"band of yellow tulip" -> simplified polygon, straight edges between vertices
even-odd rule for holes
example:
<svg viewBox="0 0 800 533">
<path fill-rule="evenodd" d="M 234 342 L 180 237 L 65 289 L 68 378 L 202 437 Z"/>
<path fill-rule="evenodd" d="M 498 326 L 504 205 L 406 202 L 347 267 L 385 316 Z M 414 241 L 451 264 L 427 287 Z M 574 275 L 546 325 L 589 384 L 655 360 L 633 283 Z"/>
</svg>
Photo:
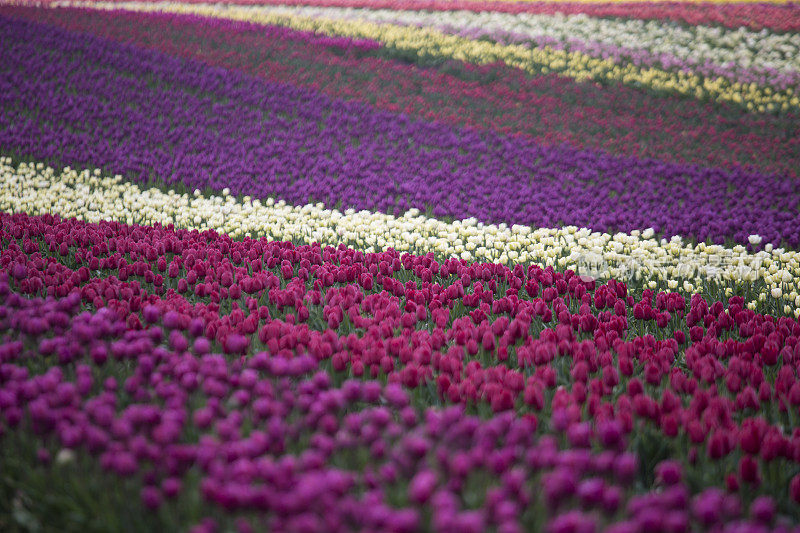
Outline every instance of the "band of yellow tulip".
<svg viewBox="0 0 800 533">
<path fill-rule="evenodd" d="M 182 13 L 279 26 L 328 35 L 375 40 L 390 48 L 413 53 L 424 59 L 451 59 L 477 64 L 501 62 L 533 74 L 557 73 L 581 81 L 616 82 L 685 95 L 701 99 L 705 98 L 738 104 L 752 111 L 765 112 L 795 110 L 800 109 L 800 100 L 792 89 L 779 90 L 731 81 L 720 77 L 713 79 L 682 71 L 668 71 L 651 67 L 638 67 L 631 64 L 619 65 L 610 60 L 595 58 L 580 52 L 553 49 L 549 47 L 529 48 L 514 44 L 506 45 L 449 35 L 435 29 L 404 26 L 386 23 L 373 23 L 360 20 L 340 20 L 273 13 L 268 6 L 260 6 L 257 10 L 246 7 L 196 4 L 117 2 L 67 2 L 67 4 L 104 9 L 125 9 L 134 11 Z"/>
</svg>

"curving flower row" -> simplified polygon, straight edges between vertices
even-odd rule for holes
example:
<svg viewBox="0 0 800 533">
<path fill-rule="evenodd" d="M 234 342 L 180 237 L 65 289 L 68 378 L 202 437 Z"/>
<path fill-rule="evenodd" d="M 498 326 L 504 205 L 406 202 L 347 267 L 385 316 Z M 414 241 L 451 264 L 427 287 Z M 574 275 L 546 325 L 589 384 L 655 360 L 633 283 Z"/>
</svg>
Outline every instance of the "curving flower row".
<svg viewBox="0 0 800 533">
<path fill-rule="evenodd" d="M 273 83 L 245 74 L 89 36 L 76 39 L 75 34 L 43 24 L 0 18 L 0 29 L 7 45 L 7 59 L 0 64 L 3 103 L 8 111 L 0 115 L 0 146 L 7 154 L 78 167 L 98 167 L 140 182 L 156 181 L 171 186 L 246 194 L 256 198 L 276 197 L 295 204 L 323 202 L 327 206 L 401 213 L 413 208 L 429 211 L 432 216 L 541 227 L 570 225 L 608 232 L 628 232 L 650 227 L 668 239 L 675 235 L 723 244 L 727 240 L 747 245 L 749 235 L 757 234 L 775 246 L 798 246 L 800 235 L 796 219 L 800 198 L 800 182 L 791 177 L 619 157 L 562 146 L 542 146 L 527 139 L 421 121 L 401 114 L 378 111 L 365 104 L 332 99 L 316 91 Z"/>
<path fill-rule="evenodd" d="M 743 3 L 731 2 L 717 3 L 709 2 L 519 2 L 496 0 L 315 0 L 235 0 L 220 3 L 239 5 L 281 5 L 359 8 L 417 10 L 442 12 L 455 11 L 488 12 L 520 14 L 562 14 L 566 15 L 583 14 L 593 17 L 606 18 L 630 18 L 644 20 L 668 20 L 691 25 L 716 25 L 736 29 L 743 26 L 754 30 L 768 29 L 779 31 L 797 31 L 800 27 L 800 9 L 793 3 L 747 2 Z M 187 0 L 187 3 L 208 3 L 203 0 Z M 59 5 L 58 2 L 42 2 L 48 5 Z"/>
<path fill-rule="evenodd" d="M 237 241 L 216 233 L 5 214 L 0 216 L 0 323 L 6 333 L 0 345 L 0 428 L 24 436 L 18 445 L 34 449 L 39 464 L 69 465 L 78 455 L 89 469 L 130 481 L 119 488 L 146 509 L 174 508 L 200 522 L 198 531 L 211 531 L 223 521 L 247 532 L 252 528 L 323 530 L 376 529 L 519 529 L 637 531 L 648 524 L 669 522 L 674 531 L 727 526 L 782 531 L 794 520 L 800 498 L 800 433 L 787 431 L 800 406 L 796 369 L 800 358 L 800 322 L 751 312 L 739 296 L 724 302 L 646 291 L 636 300 L 622 283 L 588 283 L 570 271 L 436 260 L 390 251 L 369 255 L 346 247 L 296 246 L 262 239 Z M 727 487 L 690 491 L 697 483 Z M 208 504 L 222 513 L 210 517 Z"/>
<path fill-rule="evenodd" d="M 729 168 L 744 166 L 765 172 L 795 175 L 800 167 L 800 136 L 791 134 L 798 124 L 797 115 L 755 115 L 676 96 L 667 97 L 619 85 L 605 88 L 553 75 L 531 78 L 516 69 L 501 66 L 479 67 L 465 63 L 450 63 L 448 72 L 419 68 L 397 58 L 388 57 L 386 48 L 326 38 L 284 28 L 186 15 L 78 9 L 46 9 L 0 7 L 2 15 L 29 19 L 67 29 L 140 46 L 277 81 L 314 88 L 334 98 L 353 99 L 387 111 L 402 112 L 421 119 L 527 136 L 542 144 L 566 143 L 578 147 L 606 150 L 618 154 Z"/>
<path fill-rule="evenodd" d="M 272 6 L 257 10 L 236 6 L 218 6 L 201 4 L 121 2 L 70 2 L 62 5 L 73 5 L 103 9 L 116 9 L 123 7 L 128 10 L 188 13 L 290 27 L 294 29 L 355 38 L 376 40 L 391 48 L 426 60 L 437 61 L 452 59 L 480 64 L 491 64 L 499 61 L 532 74 L 555 72 L 579 81 L 593 81 L 616 82 L 645 86 L 653 90 L 662 91 L 738 104 L 757 112 L 786 111 L 800 109 L 800 100 L 791 88 L 776 89 L 728 80 L 721 77 L 709 78 L 685 71 L 668 71 L 658 68 L 628 64 L 618 65 L 612 60 L 593 57 L 582 52 L 556 49 L 549 46 L 530 48 L 516 44 L 503 45 L 495 42 L 479 41 L 444 33 L 432 28 L 418 28 L 385 23 L 378 24 L 362 20 L 342 20 L 304 16 L 298 7 L 287 13 Z"/>
<path fill-rule="evenodd" d="M 49 213 L 96 223 L 109 219 L 130 224 L 173 226 L 201 231 L 214 230 L 236 238 L 263 237 L 276 241 L 315 242 L 334 247 L 342 242 L 369 253 L 390 249 L 422 255 L 433 253 L 438 257 L 505 264 L 543 264 L 605 279 L 631 279 L 655 289 L 678 290 L 690 294 L 716 281 L 726 297 L 743 290 L 753 297 L 753 306 L 771 296 L 777 311 L 800 317 L 800 253 L 767 245 L 754 254 L 741 245 L 730 249 L 719 245 L 689 244 L 678 238 L 669 241 L 655 238 L 652 229 L 625 234 L 608 234 L 574 227 L 533 229 L 525 226 L 487 225 L 472 219 L 448 223 L 410 211 L 401 217 L 367 211 L 325 209 L 321 203 L 295 206 L 271 199 L 234 198 L 226 192 L 222 195 L 180 194 L 155 188 L 143 189 L 118 177 L 103 176 L 99 171 L 79 171 L 68 168 L 58 172 L 39 163 L 14 166 L 8 157 L 0 160 L 0 211 L 38 215 Z M 752 235 L 751 243 L 760 244 L 760 236 Z"/>
<path fill-rule="evenodd" d="M 583 15 L 558 16 L 459 11 L 437 12 L 368 9 L 279 6 L 275 7 L 253 6 L 248 8 L 252 13 L 277 14 L 340 20 L 363 20 L 378 23 L 434 28 L 443 32 L 473 39 L 487 38 L 502 44 L 510 43 L 577 51 L 596 58 L 611 59 L 620 64 L 630 63 L 686 72 L 693 72 L 709 78 L 721 77 L 737 82 L 798 91 L 800 77 L 800 35 L 796 33 L 768 33 L 751 31 L 744 28 L 733 30 L 710 26 L 696 26 L 682 27 L 654 21 L 607 19 L 594 18 Z"/>
<path fill-rule="evenodd" d="M 78 9 L 60 3 L 0 8 L 0 530 L 372 532 L 715 533 L 797 532 L 800 516 L 800 142 L 793 83 L 795 36 L 777 34 L 799 21 L 795 4 L 443 2 L 436 0 L 318 0 L 313 9 L 293 0 L 256 0 L 263 6 L 109 2 Z M 707 24 L 741 25 L 763 31 L 712 29 Z M 680 24 L 630 21 L 668 17 Z"/>
<path fill-rule="evenodd" d="M 635 18 L 645 20 L 671 20 L 679 23 L 693 25 L 710 24 L 733 28 L 745 27 L 756 30 L 767 28 L 779 31 L 797 31 L 800 27 L 800 9 L 792 3 L 687 2 L 646 2 L 572 3 L 564 2 L 556 3 L 540 2 L 532 3 L 468 0 L 463 1 L 443 0 L 314 0 L 316 5 L 335 5 L 355 7 L 373 7 L 377 5 L 388 7 L 400 7 L 409 9 L 493 11 L 512 13 L 576 14 L 581 13 L 597 17 Z M 308 0 L 257 0 L 253 2 L 239 0 L 235 3 L 280 4 L 307 4 Z"/>
</svg>

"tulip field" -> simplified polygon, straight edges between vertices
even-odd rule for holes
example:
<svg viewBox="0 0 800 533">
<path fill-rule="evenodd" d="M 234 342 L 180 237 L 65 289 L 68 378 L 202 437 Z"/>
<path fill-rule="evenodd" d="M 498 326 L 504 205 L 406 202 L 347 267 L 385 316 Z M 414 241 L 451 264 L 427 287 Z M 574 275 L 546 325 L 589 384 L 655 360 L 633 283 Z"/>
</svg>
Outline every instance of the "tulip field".
<svg viewBox="0 0 800 533">
<path fill-rule="evenodd" d="M 800 532 L 800 5 L 792 2 L 595 0 L 286 0 L 158 1 L 0 0 L 0 532 L 364 532 L 725 533 Z"/>
</svg>

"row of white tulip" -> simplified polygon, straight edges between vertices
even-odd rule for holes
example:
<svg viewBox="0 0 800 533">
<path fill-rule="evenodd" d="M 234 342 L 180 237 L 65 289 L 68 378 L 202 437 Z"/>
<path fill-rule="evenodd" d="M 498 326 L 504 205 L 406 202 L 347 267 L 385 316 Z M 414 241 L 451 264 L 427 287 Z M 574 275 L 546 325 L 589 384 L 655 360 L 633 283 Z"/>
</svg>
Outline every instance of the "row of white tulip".
<svg viewBox="0 0 800 533">
<path fill-rule="evenodd" d="M 687 27 L 659 20 L 619 19 L 596 18 L 581 14 L 574 15 L 512 14 L 493 12 L 450 11 L 440 12 L 376 9 L 363 9 L 305 6 L 248 6 L 247 9 L 332 19 L 360 19 L 369 21 L 453 29 L 459 31 L 475 31 L 484 36 L 513 34 L 535 40 L 549 39 L 568 48 L 585 43 L 581 51 L 590 50 L 593 43 L 618 48 L 622 56 L 635 57 L 645 54 L 657 58 L 665 56 L 681 60 L 687 66 L 710 63 L 735 70 L 750 69 L 756 72 L 765 72 L 769 69 L 781 72 L 800 72 L 800 33 L 773 33 L 766 29 L 757 32 L 741 27 L 737 29 L 701 25 Z M 598 49 L 598 53 L 610 53 L 608 49 Z"/>
<path fill-rule="evenodd" d="M 484 224 L 473 219 L 446 222 L 423 216 L 415 208 L 399 217 L 377 212 L 327 209 L 321 204 L 295 206 L 271 199 L 234 198 L 226 191 L 208 198 L 197 191 L 193 194 L 181 194 L 156 188 L 144 189 L 117 176 L 103 176 L 100 171 L 46 168 L 42 163 L 13 165 L 10 158 L 0 157 L 0 211 L 38 215 L 49 213 L 94 222 L 110 220 L 139 225 L 170 224 L 182 228 L 223 232 L 236 238 L 255 237 L 332 245 L 343 243 L 370 252 L 391 248 L 417 254 L 435 253 L 439 257 L 456 257 L 471 261 L 551 265 L 560 269 L 570 269 L 599 278 L 636 279 L 645 286 L 691 293 L 699 291 L 709 282 L 715 283 L 729 295 L 739 288 L 758 286 L 762 291 L 757 300 L 765 301 L 769 297 L 785 313 L 800 316 L 800 254 L 767 245 L 754 254 L 741 245 L 731 248 L 703 243 L 692 245 L 677 237 L 668 240 L 656 238 L 652 229 L 626 233 L 608 234 L 575 227 L 534 229 L 530 227 Z M 751 236 L 751 242 L 758 243 L 759 236 Z"/>
<path fill-rule="evenodd" d="M 587 51 L 570 50 L 491 41 L 448 33 L 437 28 L 369 21 L 362 19 L 343 19 L 303 16 L 297 7 L 280 13 L 273 8 L 258 10 L 245 6 L 197 4 L 164 1 L 147 3 L 137 2 L 105 3 L 66 2 L 67 5 L 79 5 L 100 9 L 126 9 L 131 11 L 188 14 L 286 27 L 301 31 L 334 36 L 374 40 L 388 48 L 430 59 L 462 61 L 480 65 L 502 62 L 509 66 L 536 75 L 554 72 L 575 80 L 620 83 L 694 97 L 732 103 L 754 112 L 784 112 L 800 107 L 800 98 L 792 83 L 784 86 L 788 75 L 780 73 L 765 85 L 755 81 L 746 82 L 702 73 L 706 66 L 697 67 L 697 71 L 626 62 L 616 62 L 612 57 L 594 56 Z"/>
<path fill-rule="evenodd" d="M 662 20 L 614 19 L 596 18 L 581 14 L 574 15 L 514 14 L 490 12 L 449 11 L 445 12 L 305 6 L 251 5 L 236 8 L 254 14 L 288 15 L 337 20 L 356 20 L 435 28 L 465 36 L 493 38 L 505 42 L 531 42 L 536 46 L 554 45 L 601 58 L 610 58 L 669 69 L 702 69 L 704 75 L 717 75 L 741 82 L 785 87 L 797 87 L 800 80 L 800 33 L 773 33 L 766 29 L 757 32 L 744 28 L 733 29 L 702 25 L 686 27 Z M 152 4 L 137 2 L 91 2 L 92 7 L 113 7 L 136 10 L 152 8 Z M 66 2 L 73 5 L 88 3 Z"/>
</svg>

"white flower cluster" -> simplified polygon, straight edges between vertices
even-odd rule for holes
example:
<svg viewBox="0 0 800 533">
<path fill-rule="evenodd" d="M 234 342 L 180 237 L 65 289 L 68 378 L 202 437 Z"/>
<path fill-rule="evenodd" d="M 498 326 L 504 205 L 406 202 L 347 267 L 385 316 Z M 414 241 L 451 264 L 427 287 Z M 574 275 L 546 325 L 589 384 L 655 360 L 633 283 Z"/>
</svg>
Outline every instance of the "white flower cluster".
<svg viewBox="0 0 800 533">
<path fill-rule="evenodd" d="M 270 239 L 331 245 L 342 243 L 370 252 L 391 248 L 416 254 L 434 253 L 440 257 L 456 257 L 472 261 L 551 265 L 560 269 L 571 269 L 600 278 L 638 279 L 647 286 L 693 293 L 701 290 L 709 280 L 717 280 L 729 295 L 738 287 L 752 287 L 757 282 L 761 291 L 759 298 L 763 302 L 769 294 L 785 313 L 800 316 L 800 253 L 767 246 L 757 253 L 750 253 L 742 246 L 690 245 L 675 237 L 669 241 L 655 238 L 653 230 L 610 234 L 572 227 L 557 229 L 485 224 L 472 219 L 448 223 L 421 215 L 415 208 L 400 217 L 367 211 L 325 209 L 322 204 L 291 206 L 281 200 L 235 199 L 225 190 L 222 195 L 182 194 L 153 188 L 146 190 L 117 176 L 104 176 L 98 171 L 66 169 L 59 172 L 40 164 L 21 164 L 14 168 L 10 159 L 0 157 L 0 211 L 37 215 L 49 213 L 94 222 L 109 220 L 141 225 L 170 224 L 182 228 L 223 232 L 235 237 L 266 237 Z"/>
<path fill-rule="evenodd" d="M 515 34 L 535 42 L 550 42 L 600 58 L 612 57 L 617 54 L 626 60 L 637 63 L 647 56 L 657 66 L 668 69 L 712 65 L 727 73 L 729 78 L 738 79 L 745 73 L 756 74 L 760 82 L 774 82 L 774 72 L 790 75 L 795 82 L 800 76 L 800 33 L 774 33 L 766 29 L 756 32 L 745 28 L 731 29 L 718 26 L 681 26 L 670 21 L 654 20 L 596 18 L 581 14 L 572 15 L 455 11 L 438 12 L 405 10 L 296 6 L 249 5 L 236 7 L 242 12 L 342 20 L 355 20 L 435 28 L 450 32 L 474 32 L 476 37 L 497 35 L 502 41 L 504 35 Z M 133 10 L 152 9 L 152 4 L 144 5 L 140 2 L 112 2 L 110 6 Z M 92 2 L 92 7 L 104 7 L 106 3 Z M 212 7 L 197 3 L 196 8 Z"/>
<path fill-rule="evenodd" d="M 800 33 L 773 33 L 766 29 L 756 32 L 745 28 L 731 29 L 718 26 L 681 26 L 670 21 L 654 20 L 594 18 L 584 14 L 566 15 L 558 13 L 551 15 L 542 14 L 457 11 L 436 12 L 424 11 L 303 6 L 299 7 L 281 6 L 247 6 L 251 10 L 333 19 L 358 19 L 370 21 L 430 27 L 446 27 L 462 30 L 481 30 L 486 32 L 513 33 L 531 38 L 546 37 L 560 43 L 575 41 L 606 44 L 632 51 L 641 51 L 653 55 L 668 54 L 694 64 L 712 63 L 722 65 L 730 63 L 747 67 L 755 66 L 783 71 L 800 71 Z"/>
<path fill-rule="evenodd" d="M 730 73 L 729 77 L 736 79 L 744 72 L 761 73 L 768 82 L 770 70 L 797 76 L 800 72 L 800 33 L 773 33 L 766 29 L 756 32 L 741 27 L 737 29 L 701 25 L 686 27 L 660 20 L 616 19 L 595 18 L 582 14 L 570 15 L 456 11 L 440 12 L 342 8 L 270 6 L 250 6 L 246 9 L 319 18 L 364 20 L 373 22 L 437 28 L 452 32 L 474 32 L 476 36 L 495 37 L 505 41 L 504 35 L 512 34 L 529 39 L 535 43 L 551 41 L 571 50 L 575 49 L 596 57 L 611 57 L 612 52 L 635 64 L 646 57 L 662 68 L 689 68 L 700 65 L 713 64 Z"/>
<path fill-rule="evenodd" d="M 197 4 L 170 2 L 123 2 L 117 3 L 63 2 L 56 5 L 74 5 L 98 9 L 124 9 L 135 11 L 191 14 L 279 26 L 326 35 L 374 40 L 390 48 L 440 60 L 456 60 L 482 65 L 501 62 L 532 74 L 555 72 L 578 81 L 603 80 L 720 101 L 731 102 L 757 112 L 785 112 L 800 105 L 795 86 L 800 84 L 794 77 L 794 71 L 774 72 L 753 79 L 752 72 L 742 73 L 746 77 L 737 79 L 724 77 L 712 64 L 688 68 L 668 68 L 636 62 L 615 59 L 615 53 L 592 55 L 592 51 L 560 49 L 549 46 L 531 46 L 525 43 L 509 44 L 444 32 L 437 28 L 368 21 L 362 18 L 354 19 L 301 16 L 300 8 L 263 7 L 250 9 L 246 6 Z"/>
</svg>

